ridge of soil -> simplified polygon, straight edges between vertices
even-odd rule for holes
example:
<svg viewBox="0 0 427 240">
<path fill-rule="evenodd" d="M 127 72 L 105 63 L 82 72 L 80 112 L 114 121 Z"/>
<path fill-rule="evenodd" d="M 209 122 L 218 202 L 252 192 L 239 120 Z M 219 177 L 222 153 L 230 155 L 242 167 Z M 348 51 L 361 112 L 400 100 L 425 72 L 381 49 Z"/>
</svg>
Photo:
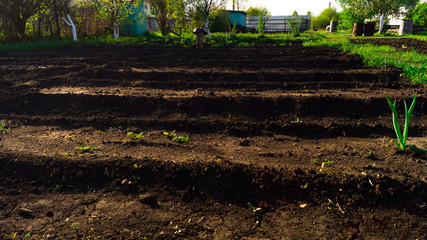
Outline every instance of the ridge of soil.
<svg viewBox="0 0 427 240">
<path fill-rule="evenodd" d="M 427 204 L 427 153 L 397 151 L 390 140 L 395 138 L 389 109 L 384 94 L 397 99 L 398 113 L 405 111 L 401 99 L 411 101 L 414 93 L 417 97 L 414 114 L 411 118 L 408 143 L 427 149 L 426 86 L 412 83 L 400 77 L 401 69 L 388 67 L 379 69 L 364 66 L 360 57 L 325 47 L 306 47 L 294 46 L 209 49 L 102 47 L 59 48 L 47 50 L 6 52 L 0 56 L 0 116 L 11 129 L 0 135 L 0 239 L 25 238 L 42 239 L 425 239 Z M 165 136 L 164 131 L 188 138 L 189 142 L 175 141 Z M 78 147 L 95 146 L 100 148 L 84 154 Z M 143 133 L 141 140 L 128 132 Z"/>
</svg>

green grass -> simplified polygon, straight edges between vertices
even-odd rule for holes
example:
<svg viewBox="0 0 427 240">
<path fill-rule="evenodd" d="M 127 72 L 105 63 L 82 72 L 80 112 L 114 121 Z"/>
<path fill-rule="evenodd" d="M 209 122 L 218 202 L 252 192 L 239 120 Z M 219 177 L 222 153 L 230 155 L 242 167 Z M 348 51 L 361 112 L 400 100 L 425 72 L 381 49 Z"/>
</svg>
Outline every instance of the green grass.
<svg viewBox="0 0 427 240">
<path fill-rule="evenodd" d="M 52 41 L 44 40 L 43 41 L 31 42 L 18 43 L 14 43 L 0 44 L 0 52 L 2 52 L 14 50 L 31 50 L 42 49 L 58 47 L 71 46 L 76 46 L 85 45 L 85 41 L 79 42 L 75 42 L 71 40 L 56 40 Z"/>
<path fill-rule="evenodd" d="M 346 52 L 361 55 L 366 65 L 379 67 L 384 66 L 395 66 L 403 69 L 403 76 L 410 78 L 413 82 L 427 84 L 427 56 L 414 50 L 408 52 L 388 46 L 378 46 L 370 44 L 351 44 L 349 41 L 349 37 L 335 34 L 328 34 L 326 39 L 318 41 L 305 41 L 303 46 L 327 46 L 339 48 Z"/>
</svg>

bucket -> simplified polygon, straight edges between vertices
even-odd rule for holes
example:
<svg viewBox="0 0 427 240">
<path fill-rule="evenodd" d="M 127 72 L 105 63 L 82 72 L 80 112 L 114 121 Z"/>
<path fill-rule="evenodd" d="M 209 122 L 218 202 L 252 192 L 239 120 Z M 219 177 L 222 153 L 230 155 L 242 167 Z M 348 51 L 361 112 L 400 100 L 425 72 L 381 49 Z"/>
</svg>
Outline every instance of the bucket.
<svg viewBox="0 0 427 240">
<path fill-rule="evenodd" d="M 330 32 L 332 33 L 337 31 L 338 21 L 330 21 Z"/>
<path fill-rule="evenodd" d="M 353 34 L 351 35 L 356 36 L 362 36 L 364 31 L 364 23 L 354 23 L 353 32 Z"/>
<path fill-rule="evenodd" d="M 364 24 L 364 36 L 373 36 L 375 32 L 375 27 L 376 23 L 374 22 L 368 22 Z"/>
</svg>

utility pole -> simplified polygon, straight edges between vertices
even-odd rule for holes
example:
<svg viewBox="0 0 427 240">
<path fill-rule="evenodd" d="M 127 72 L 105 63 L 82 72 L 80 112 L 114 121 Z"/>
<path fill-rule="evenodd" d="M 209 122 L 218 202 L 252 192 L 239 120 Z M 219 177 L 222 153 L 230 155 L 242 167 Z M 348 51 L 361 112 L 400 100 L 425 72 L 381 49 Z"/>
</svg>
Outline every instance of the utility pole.
<svg viewBox="0 0 427 240">
<path fill-rule="evenodd" d="M 331 8 L 331 2 L 329 2 L 329 8 Z"/>
</svg>

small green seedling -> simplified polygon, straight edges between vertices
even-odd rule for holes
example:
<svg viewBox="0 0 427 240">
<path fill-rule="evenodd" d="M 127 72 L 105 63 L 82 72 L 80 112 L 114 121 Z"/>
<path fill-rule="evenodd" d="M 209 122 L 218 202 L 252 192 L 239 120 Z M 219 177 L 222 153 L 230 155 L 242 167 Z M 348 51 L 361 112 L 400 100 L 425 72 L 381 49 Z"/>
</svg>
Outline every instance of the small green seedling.
<svg viewBox="0 0 427 240">
<path fill-rule="evenodd" d="M 330 165 L 334 162 L 329 160 L 328 160 L 325 164 L 329 166 Z"/>
<path fill-rule="evenodd" d="M 399 124 L 398 123 L 397 119 L 396 102 L 396 98 L 392 104 L 391 100 L 387 97 L 389 96 L 385 95 L 388 103 L 392 111 L 393 123 L 394 128 L 398 141 L 397 141 L 393 139 L 393 141 L 399 149 L 405 151 L 409 148 L 416 151 L 423 152 L 427 152 L 427 150 L 418 148 L 416 146 L 412 145 L 407 145 L 406 143 L 409 127 L 409 123 L 411 115 L 415 105 L 416 99 L 416 98 L 415 94 L 411 105 L 408 111 L 407 104 L 405 100 L 403 100 L 405 109 L 405 122 L 403 134 L 401 133 Z"/>
<path fill-rule="evenodd" d="M 6 127 L 6 125 L 5 120 L 1 120 L 0 123 L 0 132 L 4 133 L 10 130 L 10 127 Z"/>
<path fill-rule="evenodd" d="M 77 226 L 73 224 L 72 226 L 78 235 L 80 235 L 80 231 L 77 227 Z"/>
<path fill-rule="evenodd" d="M 303 121 L 299 120 L 301 119 L 297 117 L 296 120 L 297 121 L 291 121 L 291 123 L 300 123 Z"/>
<path fill-rule="evenodd" d="M 262 210 L 260 209 L 262 208 L 256 208 L 250 203 L 248 203 L 248 205 L 252 210 L 255 214 L 257 212 Z"/>
<path fill-rule="evenodd" d="M 175 132 L 175 131 L 171 132 L 164 132 L 162 133 L 170 139 L 174 141 L 186 143 L 190 142 L 189 141 L 189 136 L 178 136 Z"/>
<path fill-rule="evenodd" d="M 127 137 L 132 138 L 136 138 L 134 139 L 141 140 L 143 138 L 144 138 L 143 132 L 142 132 L 138 134 L 137 134 L 133 132 L 128 132 L 127 135 Z"/>
<path fill-rule="evenodd" d="M 94 146 L 90 145 L 88 145 L 84 147 L 76 147 L 76 149 L 81 150 L 83 153 L 92 152 L 99 149 L 99 147 L 97 147 L 93 145 Z"/>
<path fill-rule="evenodd" d="M 318 162 L 318 159 L 315 158 L 315 159 L 310 160 L 315 164 Z"/>
</svg>

